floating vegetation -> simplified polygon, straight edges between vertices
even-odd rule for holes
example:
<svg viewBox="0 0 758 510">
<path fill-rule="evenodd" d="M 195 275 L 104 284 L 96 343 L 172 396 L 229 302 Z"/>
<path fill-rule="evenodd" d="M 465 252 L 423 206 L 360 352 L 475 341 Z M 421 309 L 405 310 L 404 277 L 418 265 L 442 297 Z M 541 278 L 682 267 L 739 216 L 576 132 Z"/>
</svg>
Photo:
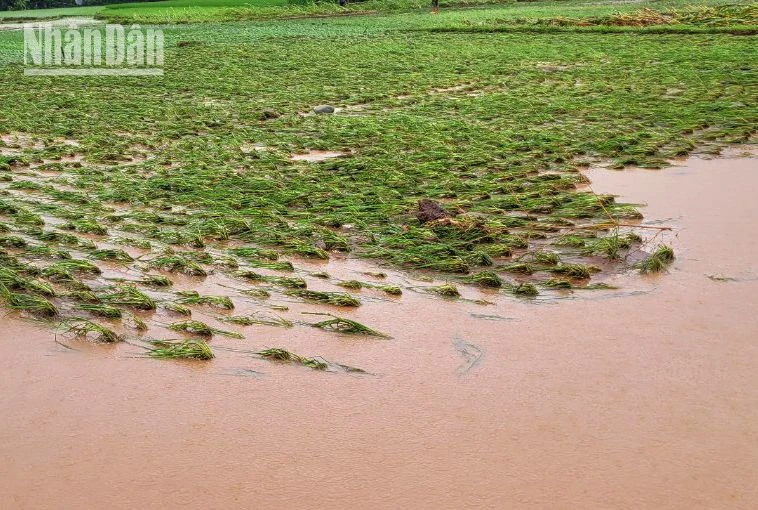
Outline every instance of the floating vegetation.
<svg viewBox="0 0 758 510">
<path fill-rule="evenodd" d="M 143 310 L 156 310 L 156 302 L 151 298 L 142 292 L 134 284 L 120 284 L 112 288 L 106 293 L 98 295 L 102 302 L 106 303 L 132 307 Z"/>
<path fill-rule="evenodd" d="M 590 278 L 591 274 L 597 270 L 597 268 L 580 264 L 566 263 L 562 263 L 554 268 L 551 268 L 550 271 L 557 274 L 561 274 L 566 276 L 581 279 Z"/>
<path fill-rule="evenodd" d="M 316 302 L 338 306 L 353 307 L 361 306 L 360 300 L 347 293 L 329 292 L 325 292 L 309 290 L 292 290 L 287 293 L 287 295 L 299 297 L 307 301 Z"/>
<path fill-rule="evenodd" d="M 221 330 L 213 328 L 202 322 L 193 320 L 187 320 L 189 321 L 176 322 L 168 325 L 168 328 L 175 331 L 183 331 L 192 334 L 196 334 L 202 336 L 211 336 L 214 334 L 241 339 L 245 337 L 239 333 Z"/>
<path fill-rule="evenodd" d="M 638 235 L 632 234 L 621 235 L 617 232 L 612 235 L 592 240 L 587 241 L 582 253 L 586 255 L 598 255 L 606 257 L 613 260 L 620 258 L 621 251 L 630 248 L 632 243 L 641 241 Z"/>
<path fill-rule="evenodd" d="M 291 262 L 287 261 L 276 261 L 272 262 L 260 261 L 256 261 L 252 260 L 247 262 L 252 267 L 268 269 L 278 271 L 293 271 L 294 267 Z"/>
<path fill-rule="evenodd" d="M 296 354 L 281 348 L 270 348 L 257 352 L 257 354 L 266 359 L 274 360 L 283 362 L 298 363 L 315 370 L 325 370 L 328 368 L 328 364 L 322 360 L 300 356 Z"/>
<path fill-rule="evenodd" d="M 248 247 L 244 247 L 242 248 L 237 248 L 229 249 L 228 252 L 233 255 L 249 259 L 264 259 L 273 261 L 278 259 L 279 256 L 277 252 L 273 250 Z"/>
<path fill-rule="evenodd" d="M 513 294 L 517 296 L 530 297 L 534 297 L 539 295 L 539 291 L 536 286 L 532 283 L 528 282 L 524 282 L 514 285 L 510 285 L 510 290 Z"/>
<path fill-rule="evenodd" d="M 203 340 L 179 340 L 175 341 L 161 340 L 153 340 L 149 342 L 154 346 L 148 350 L 147 355 L 151 357 L 165 359 L 188 359 L 209 360 L 215 357 L 213 352 L 209 345 Z"/>
<path fill-rule="evenodd" d="M 267 291 L 263 289 L 246 289 L 240 290 L 240 294 L 262 300 L 269 298 L 271 294 Z"/>
<path fill-rule="evenodd" d="M 84 338 L 107 343 L 119 342 L 122 338 L 112 330 L 95 322 L 80 318 L 73 318 L 65 321 L 62 324 L 65 333 L 70 333 L 79 338 Z"/>
<path fill-rule="evenodd" d="M 359 289 L 363 288 L 363 284 L 359 281 L 353 280 L 348 280 L 346 281 L 338 282 L 337 285 L 349 289 L 359 290 Z"/>
<path fill-rule="evenodd" d="M 277 315 L 270 315 L 258 313 L 240 316 L 220 316 L 216 319 L 242 326 L 261 325 L 273 326 L 289 328 L 294 325 L 292 322 Z"/>
<path fill-rule="evenodd" d="M 636 268 L 640 269 L 641 273 L 659 272 L 663 270 L 674 261 L 675 257 L 673 249 L 666 245 L 661 245 L 648 257 L 636 264 Z"/>
<path fill-rule="evenodd" d="M 313 327 L 325 330 L 338 332 L 346 334 L 374 336 L 388 338 L 388 336 L 370 328 L 358 322 L 348 319 L 335 316 L 331 314 L 312 314 L 315 315 L 326 315 L 332 318 L 312 324 Z"/>
</svg>

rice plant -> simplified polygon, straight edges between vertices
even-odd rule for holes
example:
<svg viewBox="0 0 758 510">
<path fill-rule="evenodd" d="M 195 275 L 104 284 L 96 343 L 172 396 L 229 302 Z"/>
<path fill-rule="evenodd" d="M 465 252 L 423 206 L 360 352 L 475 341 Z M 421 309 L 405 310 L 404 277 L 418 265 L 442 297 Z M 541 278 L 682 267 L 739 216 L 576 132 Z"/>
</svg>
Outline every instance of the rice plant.
<svg viewBox="0 0 758 510">
<path fill-rule="evenodd" d="M 298 297 L 307 301 L 329 304 L 337 306 L 354 307 L 360 306 L 360 300 L 347 293 L 329 292 L 314 291 L 302 289 L 303 290 L 292 290 L 287 292 L 287 295 Z"/>
<path fill-rule="evenodd" d="M 150 267 L 161 269 L 171 272 L 181 273 L 191 276 L 207 276 L 207 272 L 196 262 L 189 260 L 183 256 L 173 255 L 166 255 L 153 259 L 149 263 Z"/>
<path fill-rule="evenodd" d="M 673 249 L 666 245 L 661 245 L 649 256 L 635 265 L 642 273 L 659 272 L 663 270 L 674 261 L 675 257 Z"/>
<path fill-rule="evenodd" d="M 154 340 L 150 342 L 153 347 L 147 351 L 147 355 L 151 357 L 165 359 L 188 359 L 209 360 L 214 358 L 215 356 L 209 345 L 204 340 L 188 340 L 178 341 Z"/>
<path fill-rule="evenodd" d="M 497 274 L 491 271 L 483 271 L 463 278 L 464 281 L 478 285 L 483 287 L 496 288 L 502 287 L 503 281 Z"/>
<path fill-rule="evenodd" d="M 220 316 L 216 319 L 226 322 L 242 326 L 263 325 L 289 328 L 294 325 L 292 322 L 278 315 L 271 315 L 260 313 L 255 313 L 253 314 L 238 316 Z"/>
<path fill-rule="evenodd" d="M 209 337 L 215 334 L 229 337 L 242 339 L 244 336 L 238 333 L 216 329 L 202 322 L 193 320 L 187 320 L 189 321 L 176 322 L 168 325 L 168 328 L 175 331 L 181 331 L 202 336 L 207 336 Z"/>
<path fill-rule="evenodd" d="M 325 370 L 328 368 L 328 364 L 321 360 L 314 358 L 309 358 L 301 356 L 281 348 L 270 348 L 257 352 L 257 354 L 264 358 L 284 362 L 297 363 L 316 370 Z"/>
<path fill-rule="evenodd" d="M 82 304 L 74 306 L 76 310 L 86 311 L 95 315 L 106 318 L 117 319 L 122 317 L 122 311 L 118 308 L 105 304 Z"/>
<path fill-rule="evenodd" d="M 98 260 L 108 260 L 122 262 L 133 262 L 134 260 L 129 254 L 122 250 L 118 249 L 96 249 L 90 253 L 89 257 Z"/>
<path fill-rule="evenodd" d="M 119 284 L 99 296 L 102 302 L 115 305 L 130 306 L 138 309 L 147 310 L 156 310 L 156 302 L 151 298 L 142 292 L 134 284 Z"/>
<path fill-rule="evenodd" d="M 28 294 L 14 292 L 1 283 L 0 286 L 0 298 L 5 302 L 6 306 L 12 309 L 28 312 L 43 317 L 53 317 L 58 315 L 58 310 L 52 303 L 45 298 Z"/>
<path fill-rule="evenodd" d="M 95 322 L 81 318 L 72 318 L 61 323 L 65 333 L 70 333 L 79 338 L 85 338 L 107 343 L 120 342 L 122 338 L 112 330 Z"/>
<path fill-rule="evenodd" d="M 311 325 L 312 327 L 346 334 L 374 336 L 388 338 L 388 336 L 353 320 L 335 316 L 331 314 L 313 314 L 316 315 L 326 315 L 332 318 L 312 324 Z"/>
</svg>

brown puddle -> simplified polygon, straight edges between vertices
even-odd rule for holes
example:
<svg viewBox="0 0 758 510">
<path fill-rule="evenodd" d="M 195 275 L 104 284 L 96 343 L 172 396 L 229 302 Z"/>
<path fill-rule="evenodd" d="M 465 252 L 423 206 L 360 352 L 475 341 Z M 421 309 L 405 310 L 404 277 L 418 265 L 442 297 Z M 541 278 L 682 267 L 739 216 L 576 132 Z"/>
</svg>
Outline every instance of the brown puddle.
<svg viewBox="0 0 758 510">
<path fill-rule="evenodd" d="M 141 352 L 130 345 L 106 346 L 67 342 L 74 350 L 55 344 L 53 333 L 7 317 L 3 318 L 2 345 L 0 508 L 178 508 L 182 507 L 241 508 L 345 507 L 376 508 L 754 508 L 758 499 L 758 302 L 758 269 L 755 219 L 758 215 L 756 159 L 690 160 L 684 166 L 658 171 L 588 171 L 595 192 L 620 194 L 624 201 L 645 202 L 645 223 L 675 228 L 663 241 L 673 244 L 678 258 L 667 275 L 618 275 L 614 281 L 622 290 L 577 293 L 566 298 L 526 302 L 470 288 L 462 289 L 465 298 L 491 300 L 494 305 L 442 300 L 409 290 L 399 299 L 361 290 L 364 307 L 336 312 L 393 336 L 391 340 L 340 336 L 309 328 L 250 327 L 247 340 L 213 339 L 212 346 L 247 349 L 280 346 L 364 369 L 376 376 L 318 372 L 302 367 L 264 362 L 244 354 L 217 349 L 218 358 L 206 364 L 133 358 Z M 360 271 L 378 271 L 364 262 L 335 260 L 307 267 L 339 278 L 372 281 Z M 291 302 L 292 311 L 324 311 L 324 307 Z M 383 270 L 393 282 L 407 277 L 396 271 Z M 218 279 L 199 291 L 218 294 Z"/>
</svg>

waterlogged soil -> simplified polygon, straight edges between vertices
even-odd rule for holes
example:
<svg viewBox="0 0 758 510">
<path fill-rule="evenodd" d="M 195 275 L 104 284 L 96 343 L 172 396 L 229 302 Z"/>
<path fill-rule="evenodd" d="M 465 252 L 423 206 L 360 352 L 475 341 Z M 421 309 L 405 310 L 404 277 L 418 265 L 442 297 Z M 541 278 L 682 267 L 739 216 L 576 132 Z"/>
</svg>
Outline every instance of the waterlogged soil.
<svg viewBox="0 0 758 510">
<path fill-rule="evenodd" d="M 288 306 L 286 317 L 314 323 L 318 318 L 300 312 L 332 312 L 364 323 L 392 338 L 346 336 L 296 324 L 291 328 L 264 326 L 236 327 L 213 321 L 220 312 L 210 308 L 194 317 L 224 329 L 243 332 L 245 340 L 214 336 L 210 343 L 218 357 L 209 362 L 143 360 L 143 350 L 132 344 L 104 345 L 72 340 L 7 315 L 2 320 L 0 452 L 0 505 L 4 508 L 175 508 L 186 507 L 241 508 L 345 507 L 378 508 L 754 508 L 758 497 L 758 344 L 758 267 L 756 263 L 756 157 L 712 160 L 692 159 L 665 170 L 588 170 L 594 192 L 618 194 L 624 202 L 645 203 L 643 224 L 672 230 L 640 229 L 648 250 L 660 242 L 673 245 L 678 258 L 665 274 L 615 273 L 604 278 L 619 289 L 555 293 L 528 300 L 461 285 L 462 299 L 442 299 L 423 288 L 443 283 L 349 259 L 297 262 L 299 268 L 332 276 L 319 287 L 317 276 L 307 275 L 309 289 L 335 290 L 329 281 L 355 279 L 403 286 L 403 296 L 393 297 L 371 288 L 353 292 L 364 300 L 360 308 L 340 309 L 272 296 L 268 303 Z M 282 346 L 298 353 L 365 370 L 359 373 L 266 362 L 245 351 Z M 203 281 L 173 277 L 176 289 L 194 288 L 205 294 L 219 294 L 239 282 L 212 275 Z M 235 298 L 237 315 L 262 305 Z M 385 279 L 364 273 L 384 271 Z M 163 320 L 159 310 L 150 327 Z"/>
</svg>

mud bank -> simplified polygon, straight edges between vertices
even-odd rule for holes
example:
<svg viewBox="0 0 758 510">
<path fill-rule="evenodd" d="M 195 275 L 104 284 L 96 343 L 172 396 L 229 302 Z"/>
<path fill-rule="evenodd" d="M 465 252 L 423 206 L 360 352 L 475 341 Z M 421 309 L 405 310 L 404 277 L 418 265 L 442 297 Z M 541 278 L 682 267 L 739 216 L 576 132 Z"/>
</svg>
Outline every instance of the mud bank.
<svg viewBox="0 0 758 510">
<path fill-rule="evenodd" d="M 106 346 L 68 342 L 74 350 L 56 344 L 51 332 L 5 317 L 0 331 L 2 388 L 0 504 L 3 508 L 62 508 L 107 506 L 111 508 L 247 507 L 476 508 L 754 508 L 758 497 L 758 343 L 758 266 L 755 262 L 757 159 L 693 160 L 663 171 L 589 171 L 595 192 L 620 194 L 624 201 L 646 203 L 644 223 L 674 228 L 650 243 L 671 242 L 678 256 L 667 275 L 620 274 L 610 279 L 620 290 L 587 292 L 528 302 L 468 288 L 465 301 L 445 301 L 420 292 L 406 292 L 401 302 L 367 293 L 367 305 L 342 314 L 391 335 L 391 340 L 337 336 L 309 328 L 256 328 L 243 340 L 213 340 L 213 346 L 283 346 L 305 355 L 317 355 L 366 370 L 368 375 L 316 372 L 303 367 L 270 363 L 223 349 L 210 364 L 134 359 L 142 352 L 128 345 Z M 345 280 L 373 267 L 350 260 L 311 265 Z M 301 303 L 288 303 L 301 312 L 310 309 Z M 493 306 L 473 303 L 478 298 L 494 302 Z"/>
</svg>

